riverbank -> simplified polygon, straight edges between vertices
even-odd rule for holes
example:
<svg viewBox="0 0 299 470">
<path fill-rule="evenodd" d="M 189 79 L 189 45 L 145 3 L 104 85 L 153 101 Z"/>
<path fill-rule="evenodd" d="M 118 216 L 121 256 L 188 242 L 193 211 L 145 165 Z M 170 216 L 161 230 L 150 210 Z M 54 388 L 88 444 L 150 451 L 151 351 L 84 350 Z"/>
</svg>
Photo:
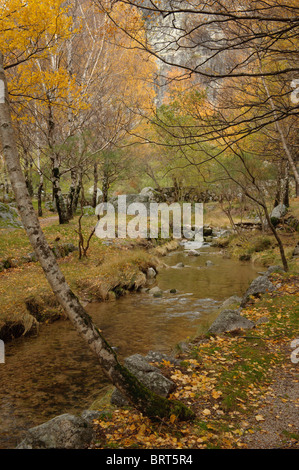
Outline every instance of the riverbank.
<svg viewBox="0 0 299 470">
<path fill-rule="evenodd" d="M 169 397 L 181 400 L 195 412 L 196 420 L 186 423 L 176 422 L 175 417 L 169 421 L 164 420 L 154 423 L 130 407 L 117 409 L 106 402 L 110 399 L 110 393 L 94 406 L 97 410 L 102 402 L 102 416 L 95 421 L 96 439 L 92 447 L 97 449 L 112 448 L 202 449 L 211 448 L 231 449 L 246 448 L 299 448 L 298 416 L 299 412 L 299 387 L 298 366 L 293 362 L 296 355 L 291 343 L 299 337 L 299 278 L 298 273 L 279 274 L 275 273 L 269 278 L 276 288 L 273 292 L 265 294 L 260 298 L 251 299 L 240 314 L 255 323 L 255 328 L 216 335 L 202 335 L 195 338 L 188 344 L 188 350 L 175 355 L 180 362 L 178 366 L 169 361 L 154 365 L 158 366 L 164 375 L 174 382 L 176 389 Z"/>
<path fill-rule="evenodd" d="M 65 226 L 60 226 L 57 219 L 51 219 L 50 224 L 43 220 L 44 226 L 43 230 L 50 245 L 57 256 L 58 263 L 72 289 L 84 305 L 92 301 L 111 301 L 130 292 L 136 291 L 152 282 L 155 275 L 162 265 L 161 256 L 178 247 L 178 241 L 169 241 L 163 244 L 153 242 L 145 240 L 101 240 L 96 237 L 92 238 L 87 258 L 78 259 L 78 252 L 75 248 L 77 243 L 77 218 Z M 27 237 L 23 229 L 11 230 L 0 230 L 0 259 L 8 260 L 10 264 L 0 272 L 0 338 L 6 342 L 18 337 L 38 334 L 39 324 L 52 322 L 65 317 L 64 313 L 55 298 L 47 282 L 40 266 L 32 253 Z M 89 217 L 84 220 L 84 236 L 86 240 L 96 221 L 94 217 Z"/>
</svg>

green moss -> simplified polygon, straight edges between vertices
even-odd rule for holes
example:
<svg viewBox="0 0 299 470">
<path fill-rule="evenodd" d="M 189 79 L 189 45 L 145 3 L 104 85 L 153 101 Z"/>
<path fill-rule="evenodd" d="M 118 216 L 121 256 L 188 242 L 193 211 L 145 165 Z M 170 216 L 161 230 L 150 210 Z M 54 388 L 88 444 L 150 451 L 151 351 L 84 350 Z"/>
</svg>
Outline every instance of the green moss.
<svg viewBox="0 0 299 470">
<path fill-rule="evenodd" d="M 194 412 L 181 402 L 174 400 L 170 400 L 166 398 L 162 397 L 151 391 L 146 387 L 127 369 L 118 363 L 117 368 L 124 380 L 124 385 L 128 392 L 127 396 L 137 409 L 147 416 L 152 419 L 163 418 L 170 418 L 170 416 L 175 415 L 180 420 L 189 420 L 194 419 L 195 415 Z"/>
</svg>

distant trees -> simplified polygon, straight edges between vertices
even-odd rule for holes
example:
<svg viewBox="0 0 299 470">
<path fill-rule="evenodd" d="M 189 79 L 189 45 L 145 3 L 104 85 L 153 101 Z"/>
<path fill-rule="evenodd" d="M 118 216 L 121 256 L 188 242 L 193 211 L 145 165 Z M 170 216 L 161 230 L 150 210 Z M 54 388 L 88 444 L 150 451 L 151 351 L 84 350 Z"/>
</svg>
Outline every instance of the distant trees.
<svg viewBox="0 0 299 470">
<path fill-rule="evenodd" d="M 134 11 L 141 11 L 147 33 L 145 39 L 140 36 L 137 28 L 128 28 L 114 15 L 114 2 L 95 1 L 98 5 L 119 28 L 135 41 L 135 47 L 146 51 L 154 57 L 160 66 L 160 75 L 156 82 L 174 90 L 169 96 L 163 96 L 156 111 L 155 118 L 149 118 L 156 129 L 156 136 L 150 140 L 164 147 L 171 171 L 175 174 L 179 171 L 189 175 L 189 168 L 196 168 L 199 179 L 210 183 L 229 180 L 261 208 L 279 246 L 283 264 L 287 270 L 287 264 L 282 244 L 269 216 L 269 192 L 263 182 L 267 174 L 270 179 L 277 178 L 280 191 L 275 201 L 287 201 L 290 174 L 292 175 L 298 189 L 299 176 L 296 164 L 298 157 L 298 124 L 299 100 L 293 100 L 293 80 L 299 72 L 298 49 L 298 6 L 295 1 L 286 3 L 281 0 L 271 0 L 266 3 L 259 0 L 237 2 L 233 0 L 200 2 L 180 0 L 172 2 L 123 0 L 117 3 L 131 6 Z M 140 139 L 146 142 L 147 136 L 140 135 Z"/>
<path fill-rule="evenodd" d="M 128 157 L 118 151 L 127 132 L 137 126 L 141 119 L 136 110 L 148 106 L 154 95 L 150 80 L 154 70 L 153 61 L 130 49 L 130 39 L 114 28 L 109 19 L 89 0 L 82 2 L 56 2 L 52 9 L 49 1 L 41 2 L 37 8 L 42 19 L 42 10 L 46 10 L 44 22 L 40 19 L 41 25 L 32 25 L 32 41 L 36 40 L 38 46 L 25 56 L 22 51 L 22 36 L 19 41 L 11 40 L 7 49 L 8 40 L 3 33 L 3 48 L 5 64 L 9 79 L 9 91 L 12 105 L 14 125 L 17 131 L 18 141 L 28 188 L 31 194 L 38 185 L 39 214 L 42 214 L 41 197 L 45 188 L 45 182 L 50 181 L 52 192 L 60 223 L 67 223 L 75 212 L 83 185 L 93 174 L 102 187 L 105 198 L 112 181 L 122 177 L 123 171 L 118 171 L 128 165 Z M 13 34 L 18 35 L 26 18 L 38 22 L 31 11 L 37 4 L 32 0 L 25 9 L 27 14 L 18 16 L 15 9 L 8 13 L 15 25 Z M 30 38 L 24 34 L 24 47 L 30 46 Z M 19 61 L 13 61 L 13 56 L 18 56 Z M 5 13 L 1 21 L 5 23 Z M 131 19 L 129 10 L 127 20 Z M 56 28 L 51 30 L 55 22 Z M 37 186 L 36 173 L 39 181 Z"/>
</svg>

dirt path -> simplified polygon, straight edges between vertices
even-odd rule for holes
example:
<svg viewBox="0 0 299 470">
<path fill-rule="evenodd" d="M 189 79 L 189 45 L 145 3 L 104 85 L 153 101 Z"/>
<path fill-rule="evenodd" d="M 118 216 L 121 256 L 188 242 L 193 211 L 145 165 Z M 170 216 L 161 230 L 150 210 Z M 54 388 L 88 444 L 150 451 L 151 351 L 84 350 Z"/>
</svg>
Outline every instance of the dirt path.
<svg viewBox="0 0 299 470">
<path fill-rule="evenodd" d="M 39 221 L 42 228 L 50 225 L 54 222 L 58 221 L 59 220 L 58 216 L 49 216 L 51 217 L 44 218 L 40 218 Z"/>
<path fill-rule="evenodd" d="M 286 363 L 277 371 L 275 379 L 268 391 L 260 402 L 260 406 L 256 416 L 262 417 L 265 420 L 257 421 L 254 415 L 250 421 L 250 425 L 255 431 L 253 434 L 247 433 L 244 437 L 243 441 L 249 449 L 258 449 L 299 448 L 299 374 L 298 372 L 299 364 L 293 364 L 290 358 L 291 349 L 286 351 Z"/>
</svg>

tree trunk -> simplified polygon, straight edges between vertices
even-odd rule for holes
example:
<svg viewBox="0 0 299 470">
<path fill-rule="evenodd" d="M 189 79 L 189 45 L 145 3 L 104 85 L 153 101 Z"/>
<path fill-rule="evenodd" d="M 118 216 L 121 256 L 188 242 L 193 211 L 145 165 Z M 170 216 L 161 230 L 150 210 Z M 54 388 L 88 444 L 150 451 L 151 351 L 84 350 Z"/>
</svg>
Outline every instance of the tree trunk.
<svg viewBox="0 0 299 470">
<path fill-rule="evenodd" d="M 35 213 L 26 185 L 19 159 L 11 120 L 9 103 L 5 73 L 3 68 L 2 55 L 0 55 L 0 80 L 5 84 L 5 99 L 0 104 L 0 135 L 4 156 L 16 199 L 21 218 L 25 229 L 49 283 L 60 304 L 64 309 L 75 328 L 96 355 L 106 375 L 117 388 L 126 396 L 133 406 L 150 417 L 168 417 L 175 415 L 181 419 L 190 419 L 194 417 L 193 412 L 182 403 L 172 400 L 168 400 L 151 392 L 142 384 L 124 367 L 119 363 L 116 355 L 98 329 L 94 326 L 90 317 L 83 308 L 78 299 L 71 290 L 60 270 L 54 255 L 51 250 L 41 229 L 38 218 Z"/>
<path fill-rule="evenodd" d="M 72 213 L 75 214 L 77 210 L 79 199 L 80 194 L 82 185 L 82 174 L 80 170 L 79 173 L 77 176 L 77 181 L 75 190 L 74 195 L 72 209 Z"/>
<path fill-rule="evenodd" d="M 98 166 L 96 162 L 94 164 L 94 181 L 93 196 L 93 200 L 92 204 L 95 209 L 97 205 L 98 195 L 97 196 L 98 189 Z"/>
<path fill-rule="evenodd" d="M 60 185 L 60 170 L 58 161 L 56 156 L 52 156 L 52 180 L 54 196 L 55 203 L 59 218 L 59 224 L 65 224 L 69 222 L 69 219 L 66 206 Z"/>
<path fill-rule="evenodd" d="M 103 185 L 102 189 L 103 195 L 103 202 L 108 202 L 108 198 L 109 184 L 109 179 L 108 175 L 104 173 L 103 180 Z"/>
<path fill-rule="evenodd" d="M 25 152 L 24 161 L 24 170 L 26 185 L 30 196 L 33 197 L 33 192 L 34 194 L 32 180 L 31 167 L 30 160 L 29 160 L 27 152 Z"/>
<path fill-rule="evenodd" d="M 42 200 L 43 182 L 43 177 L 41 174 L 40 179 L 40 181 L 38 189 L 38 216 L 41 217 L 43 216 L 42 205 Z"/>
<path fill-rule="evenodd" d="M 75 170 L 73 168 L 71 171 L 71 183 L 68 195 L 67 202 L 67 208 L 68 218 L 69 220 L 73 218 L 74 214 L 74 210 L 73 212 L 74 206 L 74 200 L 76 189 L 77 175 Z"/>
</svg>

